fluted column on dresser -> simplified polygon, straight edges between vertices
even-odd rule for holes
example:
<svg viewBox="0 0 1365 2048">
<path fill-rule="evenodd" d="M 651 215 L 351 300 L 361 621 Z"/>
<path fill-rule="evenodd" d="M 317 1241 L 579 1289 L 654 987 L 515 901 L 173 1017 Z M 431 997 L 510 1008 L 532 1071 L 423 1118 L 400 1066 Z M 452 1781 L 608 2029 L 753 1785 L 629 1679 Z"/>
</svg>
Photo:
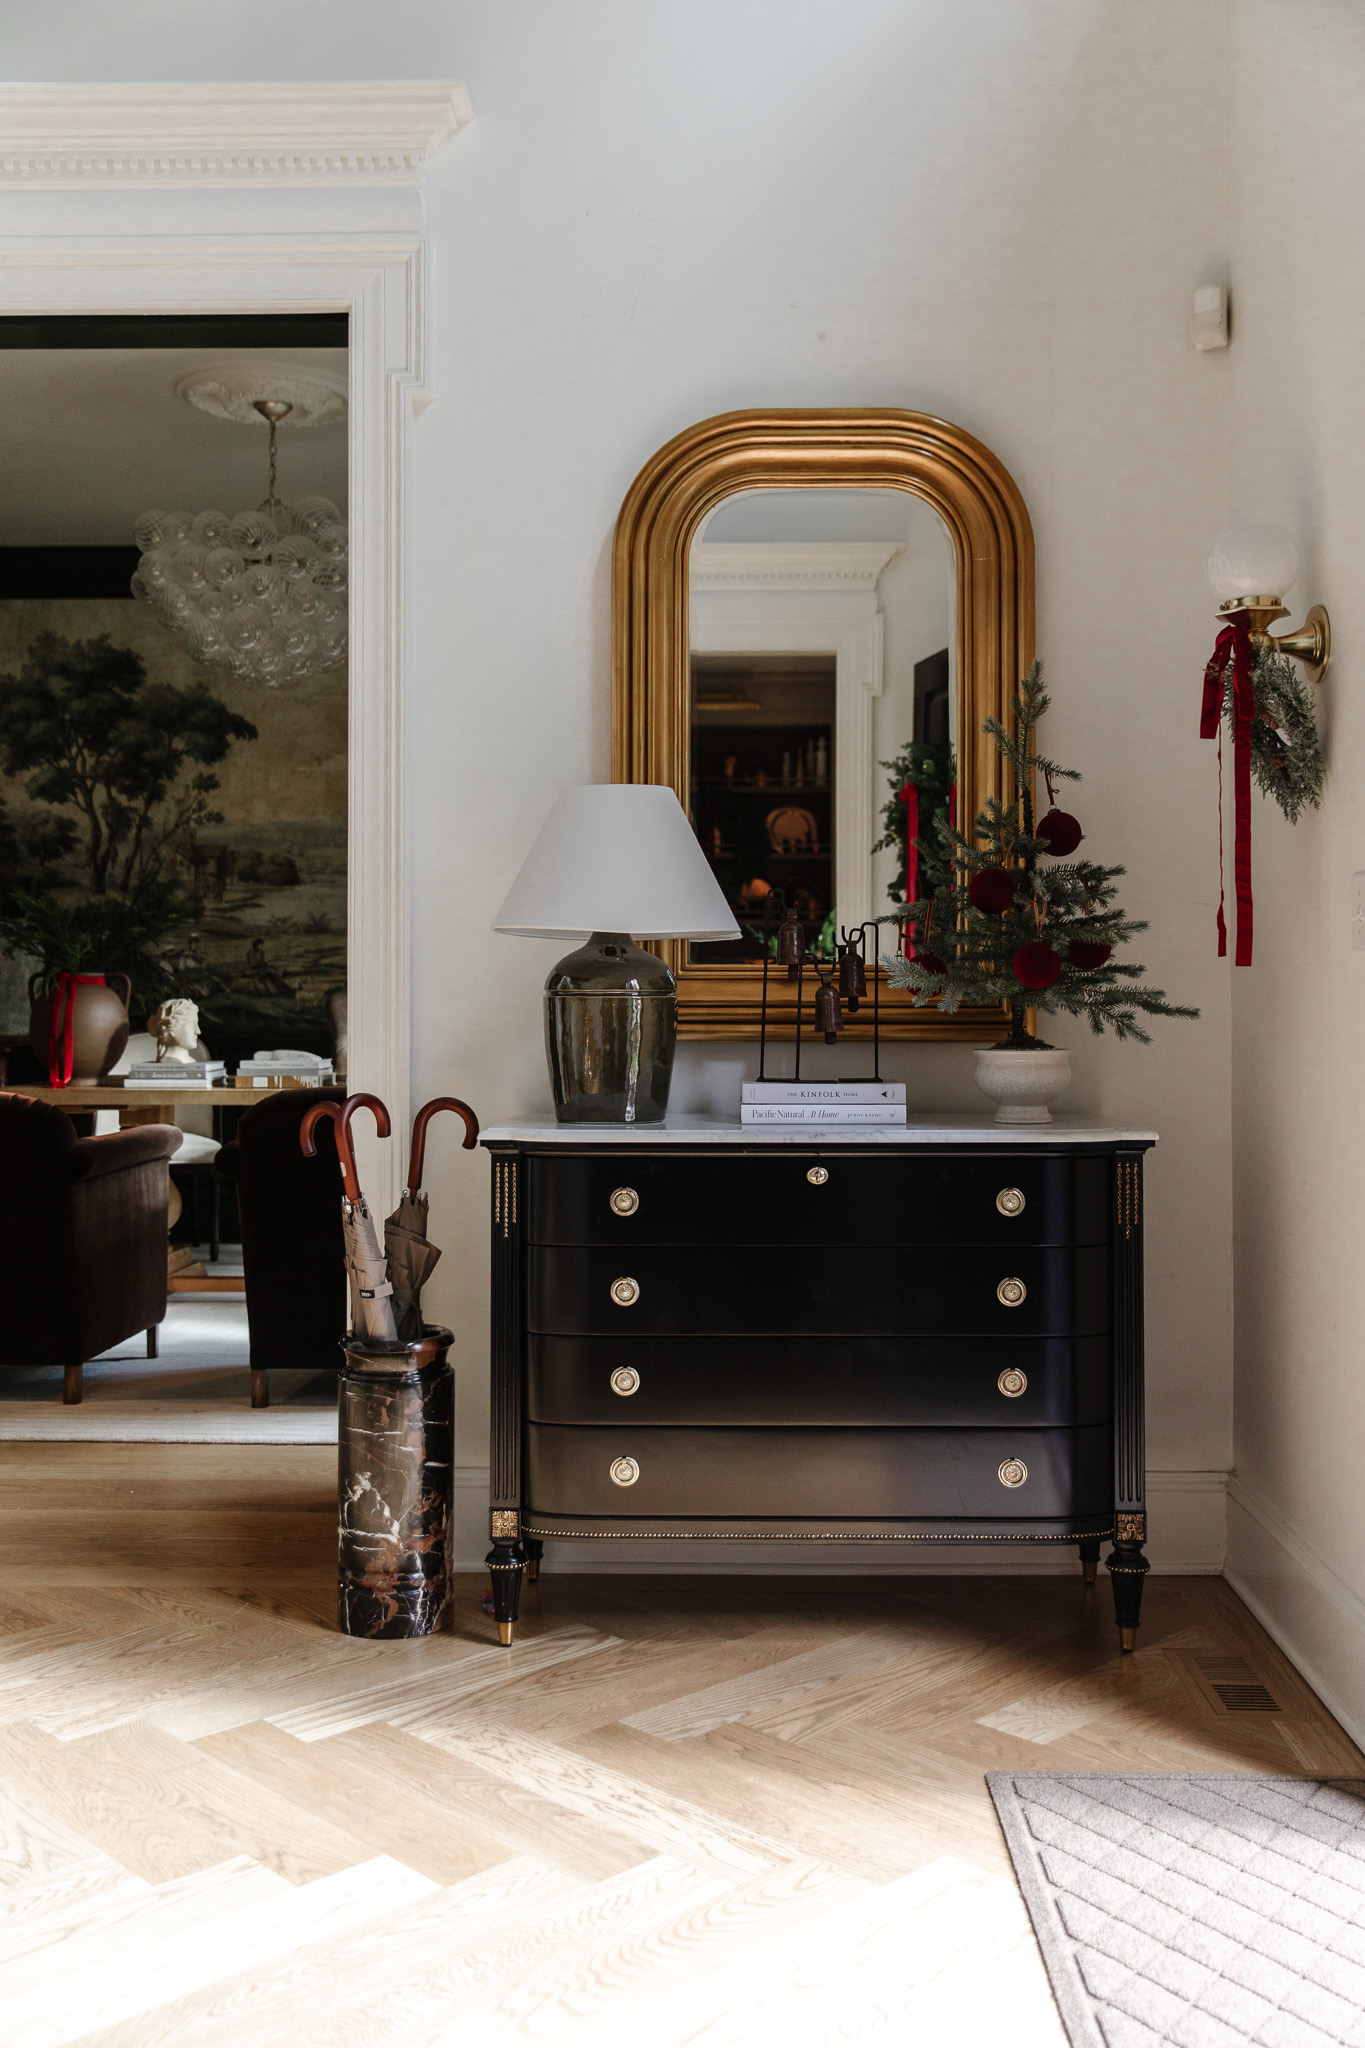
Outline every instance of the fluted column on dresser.
<svg viewBox="0 0 1365 2048">
<path fill-rule="evenodd" d="M 501 1644 L 511 1644 L 518 1615 L 521 1584 L 526 1561 L 520 1533 L 523 1362 L 522 1257 L 524 1204 L 520 1186 L 522 1162 L 516 1154 L 493 1154 L 491 1310 L 490 1531 L 492 1547 L 486 1561 L 491 1575 L 495 1619 Z"/>
<path fill-rule="evenodd" d="M 1108 1561 L 1122 1650 L 1133 1651 L 1140 1614 L 1144 1576 L 1150 1567 L 1143 1548 L 1146 1538 L 1144 1386 L 1144 1302 L 1142 1207 L 1143 1150 L 1118 1148 L 1114 1165 L 1113 1292 L 1113 1370 L 1115 1494 L 1115 1539 Z"/>
</svg>

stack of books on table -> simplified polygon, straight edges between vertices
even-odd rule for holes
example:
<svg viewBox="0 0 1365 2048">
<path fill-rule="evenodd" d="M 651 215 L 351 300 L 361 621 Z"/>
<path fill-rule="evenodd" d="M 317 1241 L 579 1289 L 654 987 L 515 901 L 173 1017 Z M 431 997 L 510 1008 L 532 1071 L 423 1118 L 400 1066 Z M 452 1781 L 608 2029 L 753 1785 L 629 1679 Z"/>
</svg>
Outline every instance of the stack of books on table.
<svg viewBox="0 0 1365 2048">
<path fill-rule="evenodd" d="M 740 1119 L 742 1124 L 787 1125 L 832 1124 L 855 1125 L 904 1125 L 906 1121 L 906 1084 L 880 1081 L 767 1081 L 742 1083 Z"/>
<path fill-rule="evenodd" d="M 162 1091 L 169 1089 L 199 1089 L 224 1085 L 226 1081 L 225 1063 L 221 1060 L 208 1060 L 185 1062 L 165 1061 L 161 1062 L 147 1061 L 133 1063 L 122 1078 L 125 1089 L 144 1089 Z"/>
<path fill-rule="evenodd" d="M 239 1061 L 234 1084 L 239 1088 L 263 1089 L 293 1087 L 325 1087 L 334 1085 L 335 1079 L 332 1059 L 304 1052 L 288 1050 L 258 1050 L 254 1056 Z"/>
</svg>

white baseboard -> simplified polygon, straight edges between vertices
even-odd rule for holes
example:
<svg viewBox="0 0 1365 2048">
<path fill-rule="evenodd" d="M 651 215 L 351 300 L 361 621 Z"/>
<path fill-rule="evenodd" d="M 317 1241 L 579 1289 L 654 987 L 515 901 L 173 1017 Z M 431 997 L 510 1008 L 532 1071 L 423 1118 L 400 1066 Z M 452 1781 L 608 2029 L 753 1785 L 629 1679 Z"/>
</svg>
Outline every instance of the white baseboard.
<svg viewBox="0 0 1365 2048">
<path fill-rule="evenodd" d="M 1004 1575 L 1075 1574 L 1075 1551 L 1069 1544 L 852 1542 L 800 1543 L 751 1541 L 717 1542 L 602 1540 L 583 1539 L 546 1544 L 544 1572 L 717 1575 Z M 1147 1551 L 1153 1570 L 1169 1574 L 1218 1574 L 1224 1569 L 1227 1474 L 1221 1471 L 1150 1471 L 1147 1476 L 1149 1533 Z M 480 1571 L 487 1551 L 487 1468 L 471 1465 L 455 1468 L 455 1570 Z"/>
<path fill-rule="evenodd" d="M 1254 1488 L 1234 1473 L 1228 1490 L 1228 1554 L 1225 1578 L 1356 1743 L 1365 1748 L 1365 1602 Z"/>
</svg>

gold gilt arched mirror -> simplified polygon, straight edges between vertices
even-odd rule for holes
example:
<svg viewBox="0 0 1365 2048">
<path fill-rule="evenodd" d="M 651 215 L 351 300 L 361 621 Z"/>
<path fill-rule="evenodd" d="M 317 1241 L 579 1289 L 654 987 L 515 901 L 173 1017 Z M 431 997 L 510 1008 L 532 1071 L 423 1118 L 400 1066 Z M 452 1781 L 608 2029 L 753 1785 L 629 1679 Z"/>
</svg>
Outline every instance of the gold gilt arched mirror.
<svg viewBox="0 0 1365 2048">
<path fill-rule="evenodd" d="M 1001 716 L 1033 656 L 1033 545 L 1022 495 L 997 457 L 964 430 L 922 413 L 872 410 L 737 411 L 702 422 L 674 438 L 646 464 L 627 495 L 616 528 L 613 563 L 613 780 L 664 783 L 674 787 L 741 926 L 739 941 L 660 944 L 678 979 L 680 1036 L 741 1039 L 758 1035 L 765 893 L 777 887 L 798 904 L 809 943 L 895 909 L 906 888 L 907 782 L 929 802 L 969 821 L 988 794 L 1002 794 L 1000 756 L 980 730 L 987 716 Z M 920 1008 L 882 983 L 883 1036 L 976 1040 L 998 1027 L 999 1012 Z M 794 992 L 776 975 L 769 988 L 772 1035 L 791 1035 Z M 899 944 L 895 926 L 882 926 L 883 958 Z M 846 1035 L 871 1032 L 865 1008 Z"/>
</svg>

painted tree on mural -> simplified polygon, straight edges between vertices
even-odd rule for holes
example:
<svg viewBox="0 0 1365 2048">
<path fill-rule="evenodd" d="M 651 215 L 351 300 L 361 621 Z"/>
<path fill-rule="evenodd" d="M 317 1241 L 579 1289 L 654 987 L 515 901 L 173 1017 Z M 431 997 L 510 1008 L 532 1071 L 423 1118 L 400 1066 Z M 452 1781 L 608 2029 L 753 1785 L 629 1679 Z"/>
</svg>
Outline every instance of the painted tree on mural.
<svg viewBox="0 0 1365 2048">
<path fill-rule="evenodd" d="M 82 834 L 89 885 L 92 893 L 129 892 L 158 875 L 163 849 L 194 826 L 221 822 L 209 802 L 220 781 L 211 771 L 237 740 L 255 740 L 258 729 L 199 684 L 186 688 L 148 680 L 144 661 L 134 650 L 114 646 L 108 635 L 73 641 L 47 631 L 35 639 L 19 672 L 0 676 L 0 764 L 36 802 L 77 813 L 72 845 Z"/>
</svg>

